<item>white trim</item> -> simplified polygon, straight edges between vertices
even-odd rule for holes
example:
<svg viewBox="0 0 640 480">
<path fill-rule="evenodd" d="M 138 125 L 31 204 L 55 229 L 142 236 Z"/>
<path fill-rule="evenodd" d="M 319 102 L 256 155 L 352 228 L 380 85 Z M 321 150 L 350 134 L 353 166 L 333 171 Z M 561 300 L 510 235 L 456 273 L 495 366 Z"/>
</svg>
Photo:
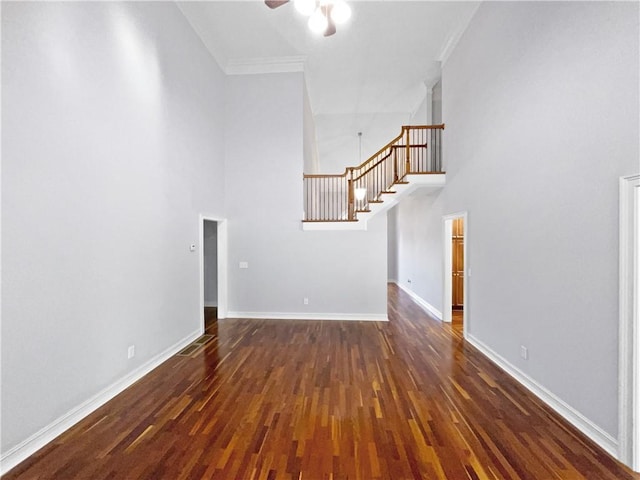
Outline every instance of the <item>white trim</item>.
<svg viewBox="0 0 640 480">
<path fill-rule="evenodd" d="M 223 319 L 227 317 L 228 301 L 228 221 L 225 219 L 220 219 L 218 222 L 217 248 L 218 247 L 217 255 L 218 271 L 218 308 L 217 315 L 218 319 Z"/>
<path fill-rule="evenodd" d="M 443 316 L 441 312 L 435 307 L 425 300 L 418 295 L 407 287 L 397 282 L 393 282 L 407 294 L 412 298 L 412 300 L 422 308 L 430 315 L 441 321 L 443 320 Z"/>
<path fill-rule="evenodd" d="M 463 281 L 463 335 L 466 339 L 469 329 L 470 322 L 469 287 L 469 276 L 470 266 L 468 251 L 469 240 L 470 240 L 467 211 L 463 211 L 443 216 L 443 282 L 443 321 L 448 322 L 452 322 L 452 249 L 451 249 L 453 230 L 452 231 L 453 220 L 459 218 L 463 219 L 464 236 L 463 251 L 464 264 Z"/>
<path fill-rule="evenodd" d="M 281 73 L 304 72 L 304 64 L 307 56 L 289 56 L 273 57 L 251 58 L 226 58 L 218 48 L 211 48 L 210 42 L 205 40 L 207 36 L 202 32 L 200 22 L 192 22 L 190 14 L 185 13 L 182 5 L 178 2 L 176 5 L 181 13 L 199 38 L 207 50 L 212 56 L 223 72 L 227 75 L 261 74 L 266 73 Z"/>
<path fill-rule="evenodd" d="M 10 470 L 90 414 L 167 360 L 200 336 L 201 332 L 199 330 L 191 333 L 152 358 L 144 364 L 102 390 L 84 402 L 72 409 L 5 453 L 0 457 L 0 475 L 6 474 Z"/>
<path fill-rule="evenodd" d="M 453 221 L 455 217 L 443 217 L 443 301 L 442 303 L 444 312 L 443 321 L 448 322 L 452 321 L 452 265 L 452 249 Z"/>
<path fill-rule="evenodd" d="M 640 220 L 638 222 L 640 194 L 640 174 L 620 178 L 620 195 L 619 214 L 620 218 L 619 257 L 619 368 L 618 373 L 619 401 L 618 438 L 619 448 L 617 458 L 635 471 L 640 471 L 640 370 L 637 365 L 640 354 L 640 323 L 638 301 L 638 288 L 640 288 L 640 267 L 639 263 L 640 237 Z"/>
<path fill-rule="evenodd" d="M 615 457 L 618 450 L 618 444 L 617 440 L 568 404 L 513 365 L 485 344 L 468 333 L 466 340 L 499 367 L 531 392 L 570 423 L 611 455 Z"/>
<path fill-rule="evenodd" d="M 363 221 L 354 221 L 326 222 L 322 221 L 314 222 L 301 222 L 303 231 L 340 231 L 363 230 L 367 230 L 367 223 Z"/>
<path fill-rule="evenodd" d="M 362 314 L 354 313 L 313 313 L 267 312 L 245 312 L 229 311 L 226 318 L 243 319 L 262 319 L 285 320 L 309 320 L 354 321 L 380 321 L 384 322 L 388 321 L 388 314 L 374 314 L 366 313 Z"/>
<path fill-rule="evenodd" d="M 479 9 L 481 2 L 478 2 L 473 13 L 469 17 L 468 21 L 459 26 L 459 28 L 450 34 L 445 41 L 437 58 L 441 63 L 441 67 L 445 65 L 453 51 L 468 28 Z"/>
<path fill-rule="evenodd" d="M 283 57 L 271 57 L 243 59 L 243 58 L 228 59 L 223 69 L 227 75 L 243 75 L 254 74 L 277 73 L 289 73 L 304 72 L 304 68 L 305 56 L 287 56 Z"/>
<path fill-rule="evenodd" d="M 618 450 L 618 441 L 583 415 L 509 362 L 482 342 L 469 333 L 465 333 L 466 340 L 500 368 L 512 377 L 578 429 L 611 455 L 616 457 Z M 397 285 L 415 299 L 416 296 L 401 285 Z"/>
</svg>

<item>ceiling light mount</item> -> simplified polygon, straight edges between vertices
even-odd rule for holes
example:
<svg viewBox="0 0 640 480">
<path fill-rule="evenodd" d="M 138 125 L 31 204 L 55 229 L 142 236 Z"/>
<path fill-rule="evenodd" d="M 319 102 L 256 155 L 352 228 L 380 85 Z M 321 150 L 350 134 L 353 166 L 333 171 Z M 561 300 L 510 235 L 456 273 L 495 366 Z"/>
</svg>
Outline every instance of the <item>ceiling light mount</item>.
<svg viewBox="0 0 640 480">
<path fill-rule="evenodd" d="M 309 17 L 308 24 L 309 28 L 315 33 L 322 33 L 325 37 L 330 36 L 336 33 L 336 24 L 342 24 L 349 20 L 351 16 L 351 9 L 345 0 L 294 0 L 294 5 L 297 11 L 303 15 Z M 277 8 L 289 2 L 289 0 L 265 0 L 265 4 L 272 9 Z"/>
</svg>

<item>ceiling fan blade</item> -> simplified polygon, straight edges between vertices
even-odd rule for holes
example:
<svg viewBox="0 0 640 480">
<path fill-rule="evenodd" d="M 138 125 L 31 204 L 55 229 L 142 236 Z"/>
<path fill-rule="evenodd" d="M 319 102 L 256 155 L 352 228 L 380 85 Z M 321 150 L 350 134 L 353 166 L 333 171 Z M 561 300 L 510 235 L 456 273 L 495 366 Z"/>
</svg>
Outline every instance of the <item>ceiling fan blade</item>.
<svg viewBox="0 0 640 480">
<path fill-rule="evenodd" d="M 327 20 L 327 27 L 324 32 L 323 35 L 326 37 L 330 36 L 336 33 L 336 27 L 334 22 L 331 16 L 331 11 L 333 7 L 332 4 L 322 5 L 322 11 L 325 16 Z"/>
<path fill-rule="evenodd" d="M 289 2 L 289 0 L 265 0 L 265 3 L 269 8 L 274 9 L 279 7 Z"/>
</svg>

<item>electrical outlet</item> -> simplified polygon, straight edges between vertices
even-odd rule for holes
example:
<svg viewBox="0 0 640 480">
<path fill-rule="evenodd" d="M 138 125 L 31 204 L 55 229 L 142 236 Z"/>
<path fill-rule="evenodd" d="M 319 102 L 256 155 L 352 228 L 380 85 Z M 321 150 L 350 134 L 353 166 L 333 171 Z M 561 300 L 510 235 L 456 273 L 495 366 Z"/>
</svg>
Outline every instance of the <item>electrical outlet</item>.
<svg viewBox="0 0 640 480">
<path fill-rule="evenodd" d="M 521 358 L 527 360 L 528 358 L 528 350 L 526 346 L 522 345 L 520 347 L 520 354 Z"/>
<path fill-rule="evenodd" d="M 245 269 L 249 268 L 248 262 L 244 261 L 240 261 L 242 262 L 239 262 L 239 268 L 241 269 Z"/>
<path fill-rule="evenodd" d="M 305 297 L 303 300 L 303 304 L 306 305 L 310 304 L 309 303 L 309 299 Z"/>
<path fill-rule="evenodd" d="M 127 354 L 127 358 L 130 359 L 134 357 L 135 355 L 135 345 L 131 345 L 128 347 Z"/>
</svg>

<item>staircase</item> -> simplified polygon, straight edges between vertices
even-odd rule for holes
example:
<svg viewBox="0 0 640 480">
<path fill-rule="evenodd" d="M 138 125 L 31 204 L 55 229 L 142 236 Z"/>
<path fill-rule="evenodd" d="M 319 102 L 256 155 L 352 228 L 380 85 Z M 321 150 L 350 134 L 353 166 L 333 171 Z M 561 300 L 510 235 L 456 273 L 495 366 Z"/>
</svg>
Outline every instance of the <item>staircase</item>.
<svg viewBox="0 0 640 480">
<path fill-rule="evenodd" d="M 304 174 L 304 211 L 303 230 L 366 230 L 367 221 L 373 216 L 390 208 L 402 198 L 417 189 L 439 189 L 445 185 L 445 174 L 442 170 L 442 148 L 441 139 L 444 124 L 423 126 L 403 126 L 400 134 L 388 144 L 367 160 L 357 167 L 347 167 L 343 174 L 328 175 L 320 174 Z"/>
</svg>

